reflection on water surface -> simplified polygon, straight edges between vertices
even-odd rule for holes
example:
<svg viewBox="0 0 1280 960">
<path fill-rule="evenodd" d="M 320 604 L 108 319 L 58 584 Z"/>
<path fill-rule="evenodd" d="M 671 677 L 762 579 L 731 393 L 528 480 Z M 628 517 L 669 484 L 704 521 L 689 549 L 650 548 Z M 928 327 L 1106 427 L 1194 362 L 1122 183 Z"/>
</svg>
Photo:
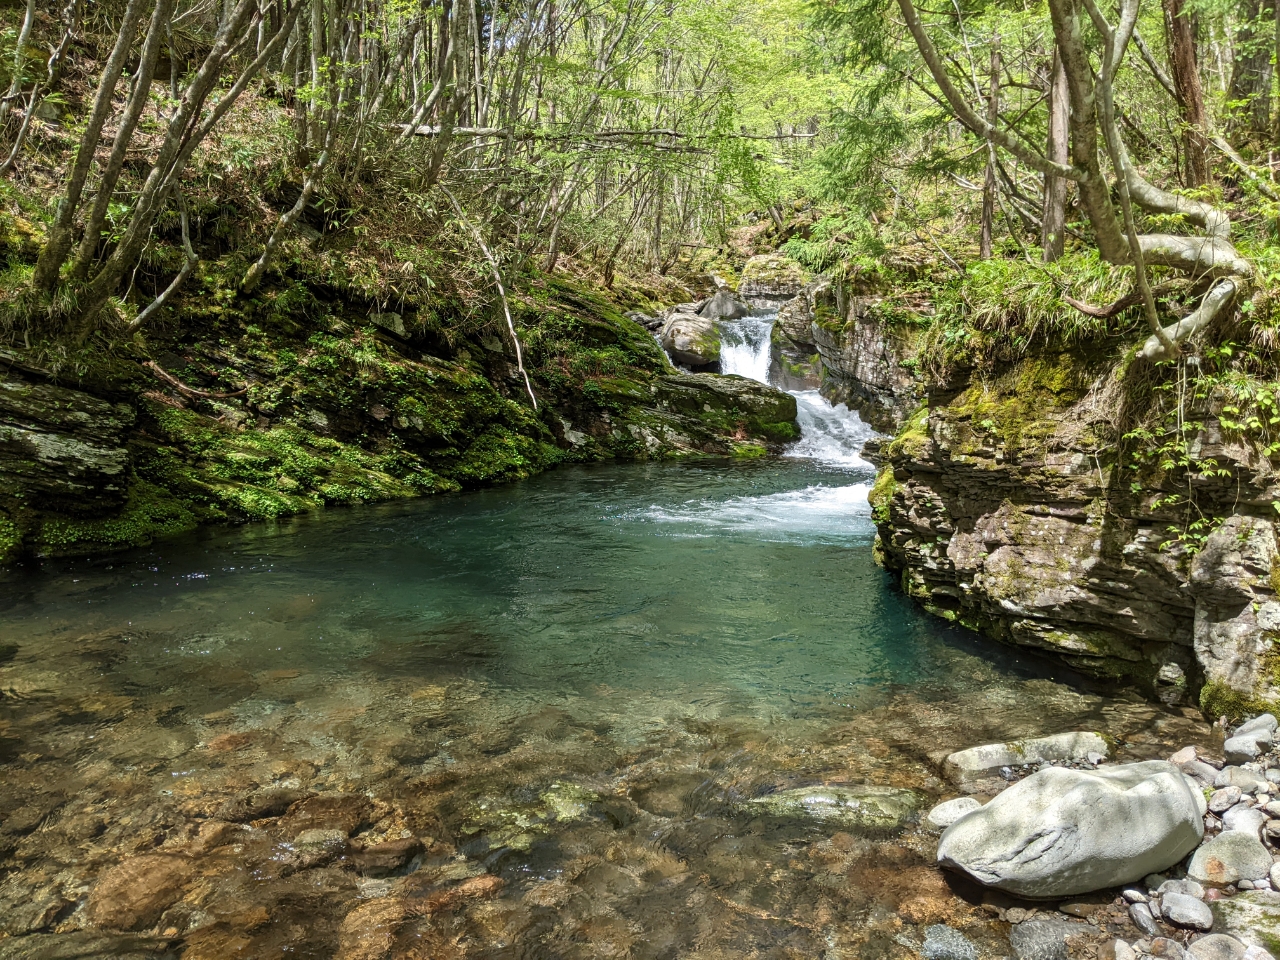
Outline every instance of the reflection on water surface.
<svg viewBox="0 0 1280 960">
<path fill-rule="evenodd" d="M 0 637 L 0 928 L 21 947 L 90 942 L 113 955 L 368 957 L 910 957 L 929 923 L 952 922 L 998 956 L 1005 934 L 980 907 L 956 897 L 932 864 L 933 840 L 916 827 L 814 822 L 751 801 L 776 791 L 819 784 L 913 789 L 924 806 L 945 792 L 930 757 L 974 743 L 1081 727 L 1104 729 L 1140 756 L 1194 740 L 1195 723 L 1132 698 L 1088 692 L 1078 679 L 950 628 L 916 610 L 871 561 L 865 466 L 780 462 L 576 468 L 493 491 L 199 535 L 126 556 L 13 573 L 3 582 Z M 82 932 L 95 926 L 139 930 L 132 939 Z"/>
</svg>

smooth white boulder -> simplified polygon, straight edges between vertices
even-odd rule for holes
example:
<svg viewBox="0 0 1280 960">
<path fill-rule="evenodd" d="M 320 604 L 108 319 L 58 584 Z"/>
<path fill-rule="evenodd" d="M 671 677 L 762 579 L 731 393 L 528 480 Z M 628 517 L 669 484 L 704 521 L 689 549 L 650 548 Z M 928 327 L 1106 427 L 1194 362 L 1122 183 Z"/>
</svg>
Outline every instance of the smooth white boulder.
<svg viewBox="0 0 1280 960">
<path fill-rule="evenodd" d="M 965 873 L 982 883 L 1028 898 L 1051 898 L 1075 895 L 1129 883 L 1176 864 L 1199 844 L 1203 836 L 1203 795 L 1197 795 L 1177 766 L 1165 761 L 1148 761 L 1092 770 L 1048 767 L 1009 787 L 982 808 L 951 825 L 939 839 L 939 864 Z"/>
<path fill-rule="evenodd" d="M 1053 761 L 1086 760 L 1091 752 L 1105 757 L 1109 756 L 1109 746 L 1102 736 L 1093 732 L 1069 732 L 1050 736 L 977 746 L 950 754 L 943 762 L 943 771 L 948 777 L 960 782 L 986 777 L 1003 767 Z"/>
</svg>

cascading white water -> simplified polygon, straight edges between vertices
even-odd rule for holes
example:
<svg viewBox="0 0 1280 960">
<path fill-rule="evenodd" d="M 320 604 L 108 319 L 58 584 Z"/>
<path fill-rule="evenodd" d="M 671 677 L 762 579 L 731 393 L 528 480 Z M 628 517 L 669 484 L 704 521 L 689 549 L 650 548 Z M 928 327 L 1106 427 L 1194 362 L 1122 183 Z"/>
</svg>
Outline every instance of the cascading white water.
<svg viewBox="0 0 1280 960">
<path fill-rule="evenodd" d="M 859 455 L 863 444 L 875 434 L 855 412 L 842 405 L 833 406 L 814 389 L 788 392 L 797 400 L 797 420 L 801 429 L 801 438 L 789 451 L 789 455 L 816 460 L 826 464 L 847 468 L 871 469 L 871 465 Z M 721 369 L 724 374 L 735 374 L 768 384 L 772 327 L 776 318 L 776 310 L 758 315 L 718 322 L 721 333 Z"/>
</svg>

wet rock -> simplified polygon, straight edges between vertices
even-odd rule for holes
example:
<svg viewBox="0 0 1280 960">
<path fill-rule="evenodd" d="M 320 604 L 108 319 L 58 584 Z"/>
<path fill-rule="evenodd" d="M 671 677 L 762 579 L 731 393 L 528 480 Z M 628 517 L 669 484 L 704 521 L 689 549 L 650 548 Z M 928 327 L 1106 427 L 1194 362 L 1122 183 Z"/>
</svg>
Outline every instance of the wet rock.
<svg viewBox="0 0 1280 960">
<path fill-rule="evenodd" d="M 1182 773 L 1167 761 L 1150 761 L 1091 770 L 1048 767 L 1010 787 L 982 808 L 957 822 L 941 836 L 937 860 L 946 867 L 962 871 L 986 885 L 1031 898 L 1063 897 L 1125 884 L 1179 862 L 1203 837 L 1202 809 Z"/>
<path fill-rule="evenodd" d="M 820 786 L 784 790 L 751 800 L 770 814 L 781 817 L 800 817 L 840 823 L 852 827 L 867 829 L 886 830 L 900 827 L 920 807 L 920 797 L 914 791 L 886 786 L 865 785 L 849 787 Z"/>
<path fill-rule="evenodd" d="M 956 782 L 964 783 L 989 776 L 1002 768 L 1052 761 L 1084 760 L 1090 752 L 1096 752 L 1108 757 L 1109 748 L 1104 738 L 1093 732 L 1072 732 L 1049 736 L 974 747 L 951 754 L 943 761 L 943 773 Z"/>
<path fill-rule="evenodd" d="M 356 907 L 344 919 L 339 930 L 339 946 L 335 960 L 380 960 L 391 955 L 397 933 L 414 912 L 409 904 L 392 896 L 370 900 Z"/>
<path fill-rule="evenodd" d="M 1280 893 L 1269 891 L 1251 891 L 1215 900 L 1210 904 L 1215 920 L 1215 930 L 1219 933 L 1228 935 L 1251 947 L 1255 946 L 1267 949 L 1280 942 Z"/>
<path fill-rule="evenodd" d="M 169 938 L 114 934 L 95 931 L 75 931 L 71 932 L 17 937 L 0 941 L 0 960 L 117 960 L 176 960 L 178 954 L 174 940 Z"/>
<path fill-rule="evenodd" d="M 368 798 L 354 794 L 330 794 L 313 796 L 293 804 L 282 818 L 279 825 L 286 836 L 296 836 L 308 830 L 338 830 L 348 837 L 367 824 L 373 808 Z"/>
<path fill-rule="evenodd" d="M 1196 746 L 1190 745 L 1179 750 L 1169 757 L 1169 761 L 1177 765 L 1180 765 L 1196 761 L 1198 757 L 1198 752 Z"/>
<path fill-rule="evenodd" d="M 978 955 L 975 945 L 960 932 L 944 925 L 932 925 L 926 929 L 926 938 L 921 949 L 921 956 L 926 960 L 977 960 Z"/>
<path fill-rule="evenodd" d="M 416 838 L 410 837 L 367 846 L 359 846 L 349 854 L 348 859 L 358 872 L 364 876 L 377 877 L 388 876 L 402 869 L 416 856 L 423 852 L 424 844 Z"/>
<path fill-rule="evenodd" d="M 1222 813 L 1234 806 L 1241 799 L 1242 791 L 1238 786 L 1228 786 L 1213 792 L 1208 801 L 1208 811 L 1215 813 Z"/>
<path fill-rule="evenodd" d="M 216 810 L 215 818 L 235 823 L 242 823 L 279 816 L 284 813 L 295 803 L 313 796 L 314 792 L 287 788 L 271 788 L 249 792 L 227 801 Z"/>
<path fill-rule="evenodd" d="M 762 306 L 774 302 L 791 298 L 800 293 L 808 279 L 804 270 L 797 262 L 780 254 L 765 254 L 752 257 L 743 265 L 737 294 L 742 298 Z"/>
<path fill-rule="evenodd" d="M 664 323 L 660 335 L 661 344 L 674 361 L 694 369 L 703 369 L 720 362 L 721 340 L 714 320 L 690 314 L 675 313 Z"/>
<path fill-rule="evenodd" d="M 193 853 L 204 853 L 234 841 L 243 835 L 246 829 L 242 824 L 216 820 L 211 820 L 201 824 L 196 837 L 190 848 Z"/>
<path fill-rule="evenodd" d="M 1234 883 L 1242 879 L 1251 880 L 1266 877 L 1271 867 L 1271 857 L 1259 839 L 1241 832 L 1226 832 L 1212 839 L 1196 850 L 1187 870 L 1188 877 L 1204 884 L 1223 886 Z"/>
<path fill-rule="evenodd" d="M 1209 908 L 1203 901 L 1184 894 L 1170 892 L 1161 896 L 1161 910 L 1165 919 L 1176 926 L 1188 929 L 1207 931 L 1213 927 L 1213 916 Z"/>
<path fill-rule="evenodd" d="M 972 797 L 960 797 L 937 804 L 926 814 L 926 823 L 935 830 L 944 830 L 963 816 L 980 808 L 982 803 Z"/>
<path fill-rule="evenodd" d="M 738 301 L 729 290 L 719 289 L 698 312 L 700 316 L 713 320 L 730 319 L 737 319 L 747 316 L 749 311 L 747 306 Z"/>
<path fill-rule="evenodd" d="M 1192 960 L 1243 960 L 1246 948 L 1244 944 L 1232 937 L 1219 934 L 1211 934 L 1196 941 L 1190 945 L 1188 952 Z"/>
<path fill-rule="evenodd" d="M 1128 913 L 1130 919 L 1137 928 L 1146 936 L 1153 936 L 1158 933 L 1159 929 L 1149 905 L 1145 903 L 1140 903 L 1129 906 Z"/>
<path fill-rule="evenodd" d="M 92 926 L 108 929 L 126 931 L 144 929 L 153 925 L 166 909 L 181 898 L 187 884 L 194 874 L 193 864 L 187 857 L 156 854 L 132 858 L 108 870 L 99 877 L 89 894 L 85 910 L 85 917 Z"/>
<path fill-rule="evenodd" d="M 1018 960 L 1068 960 L 1068 938 L 1083 934 L 1097 935 L 1100 931 L 1092 925 L 1055 918 L 1035 918 L 1012 926 L 1009 937 Z"/>
</svg>

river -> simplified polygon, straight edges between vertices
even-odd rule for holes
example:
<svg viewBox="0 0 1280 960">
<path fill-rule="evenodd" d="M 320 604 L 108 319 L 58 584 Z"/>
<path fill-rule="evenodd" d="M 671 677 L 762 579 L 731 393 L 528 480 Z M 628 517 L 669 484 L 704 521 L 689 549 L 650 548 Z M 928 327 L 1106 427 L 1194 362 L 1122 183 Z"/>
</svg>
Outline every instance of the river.
<svg viewBox="0 0 1280 960">
<path fill-rule="evenodd" d="M 873 473 L 857 452 L 869 432 L 854 414 L 798 392 L 802 438 L 784 459 L 574 467 L 480 493 L 332 512 L 280 523 L 207 531 L 123 555 L 14 572 L 0 582 L 0 926 L 0 957 L 74 955 L 32 952 L 96 942 L 88 926 L 134 926 L 144 939 L 101 939 L 101 955 L 211 957 L 911 957 L 929 922 L 957 923 L 988 950 L 1007 952 L 1000 925 L 932 865 L 932 840 L 911 817 L 891 830 L 860 829 L 772 811 L 753 802 L 781 790 L 825 784 L 913 789 L 923 807 L 950 789 L 935 776 L 937 756 L 975 743 L 1083 727 L 1108 731 L 1131 756 L 1154 755 L 1179 741 L 1191 719 L 1123 694 L 1100 694 L 1061 668 L 1007 650 L 921 613 L 872 561 L 867 485 Z M 768 316 L 725 326 L 727 371 L 767 379 Z M 272 790 L 337 799 L 287 814 L 260 799 Z"/>
</svg>

